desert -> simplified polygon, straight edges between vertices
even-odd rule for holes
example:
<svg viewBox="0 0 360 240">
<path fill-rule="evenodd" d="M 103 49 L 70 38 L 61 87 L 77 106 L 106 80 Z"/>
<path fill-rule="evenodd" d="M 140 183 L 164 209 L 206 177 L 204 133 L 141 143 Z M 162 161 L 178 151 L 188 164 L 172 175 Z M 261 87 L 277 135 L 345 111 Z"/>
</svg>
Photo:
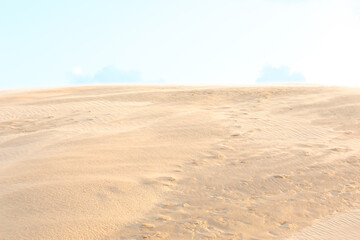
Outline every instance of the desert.
<svg viewBox="0 0 360 240">
<path fill-rule="evenodd" d="M 359 239 L 360 233 L 360 88 L 289 85 L 220 86 L 176 86 L 108 85 L 0 91 L 0 239 L 225 239 L 282 239 L 286 240 L 325 239 Z"/>
</svg>

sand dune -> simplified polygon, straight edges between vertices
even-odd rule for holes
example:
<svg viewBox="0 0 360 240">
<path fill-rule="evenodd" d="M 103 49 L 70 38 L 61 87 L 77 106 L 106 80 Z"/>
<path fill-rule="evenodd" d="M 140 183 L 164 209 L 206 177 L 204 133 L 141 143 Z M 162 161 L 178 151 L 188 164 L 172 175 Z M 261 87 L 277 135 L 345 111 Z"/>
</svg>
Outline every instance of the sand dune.
<svg viewBox="0 0 360 240">
<path fill-rule="evenodd" d="M 358 235 L 360 200 L 360 90 L 334 87 L 285 86 L 237 87 L 90 86 L 57 89 L 5 92 L 0 93 L 0 239 L 357 239 Z"/>
<path fill-rule="evenodd" d="M 328 216 L 321 220 L 317 223 L 312 226 L 306 228 L 298 233 L 294 234 L 289 240 L 293 239 L 302 240 L 327 240 L 350 239 L 359 239 L 360 235 L 360 209 L 355 209 L 355 210 L 347 212 L 335 214 L 334 216 Z"/>
</svg>

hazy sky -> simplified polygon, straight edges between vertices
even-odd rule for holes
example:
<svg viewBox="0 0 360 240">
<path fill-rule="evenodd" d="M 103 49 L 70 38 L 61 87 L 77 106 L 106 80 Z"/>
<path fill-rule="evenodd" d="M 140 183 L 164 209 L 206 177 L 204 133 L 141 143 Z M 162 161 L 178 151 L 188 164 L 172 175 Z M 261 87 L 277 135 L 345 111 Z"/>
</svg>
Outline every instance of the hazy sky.
<svg viewBox="0 0 360 240">
<path fill-rule="evenodd" d="M 131 83 L 208 84 L 249 84 L 257 82 L 286 81 L 305 81 L 309 83 L 347 85 L 360 85 L 360 0 L 161 0 L 86 0 L 80 1 L 0 0 L 0 88 L 50 86 L 56 86 L 76 84 L 122 82 Z"/>
</svg>

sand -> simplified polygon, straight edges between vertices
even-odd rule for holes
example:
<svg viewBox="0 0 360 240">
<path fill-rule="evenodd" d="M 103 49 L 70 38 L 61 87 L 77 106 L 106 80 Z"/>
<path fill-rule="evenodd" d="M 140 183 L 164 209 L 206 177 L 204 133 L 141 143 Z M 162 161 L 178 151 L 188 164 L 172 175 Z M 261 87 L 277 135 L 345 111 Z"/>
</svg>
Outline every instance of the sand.
<svg viewBox="0 0 360 240">
<path fill-rule="evenodd" d="M 358 239 L 360 218 L 360 89 L 312 86 L 296 86 L 209 87 L 201 86 L 95 86 L 34 90 L 3 91 L 0 95 L 0 239 L 252 239 Z"/>
</svg>

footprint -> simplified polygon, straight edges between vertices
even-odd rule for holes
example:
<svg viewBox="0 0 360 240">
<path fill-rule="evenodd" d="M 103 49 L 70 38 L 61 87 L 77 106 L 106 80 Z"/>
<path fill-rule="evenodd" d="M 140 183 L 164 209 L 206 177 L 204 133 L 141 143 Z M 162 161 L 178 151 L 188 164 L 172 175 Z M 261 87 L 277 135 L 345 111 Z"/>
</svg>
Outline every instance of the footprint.
<svg viewBox="0 0 360 240">
<path fill-rule="evenodd" d="M 160 232 L 155 232 L 157 233 L 150 234 L 146 234 L 142 235 L 143 240 L 144 239 L 148 239 L 156 237 L 159 238 L 163 238 L 167 236 L 164 236 L 164 234 Z"/>
<path fill-rule="evenodd" d="M 154 229 L 155 227 L 155 225 L 147 223 L 143 223 L 141 226 L 144 228 L 150 229 Z"/>
<path fill-rule="evenodd" d="M 286 229 L 292 229 L 293 228 L 293 224 L 290 223 L 286 221 L 284 221 L 280 223 L 280 227 Z"/>
<path fill-rule="evenodd" d="M 221 144 L 219 145 L 220 149 L 226 150 L 230 150 L 234 151 L 235 149 L 233 147 Z"/>
<path fill-rule="evenodd" d="M 215 152 L 214 155 L 215 158 L 221 160 L 227 159 L 226 158 L 226 156 L 220 152 Z"/>
<path fill-rule="evenodd" d="M 169 181 L 173 182 L 177 180 L 173 177 L 168 177 L 168 181 Z"/>
<path fill-rule="evenodd" d="M 171 217 L 169 216 L 160 216 L 156 219 L 162 221 L 170 221 L 171 219 Z"/>
<path fill-rule="evenodd" d="M 240 136 L 240 133 L 235 133 L 231 134 L 232 137 L 236 137 Z"/>
<path fill-rule="evenodd" d="M 170 176 L 166 177 L 160 177 L 153 179 L 154 178 L 145 179 L 144 178 L 143 183 L 149 185 L 154 185 L 161 184 L 165 186 L 173 186 L 173 183 L 177 180 L 174 177 Z"/>
<path fill-rule="evenodd" d="M 197 166 L 201 165 L 201 162 L 195 159 L 193 160 L 192 160 L 191 164 L 192 162 L 192 164 Z"/>
<path fill-rule="evenodd" d="M 185 204 L 182 204 L 182 207 L 187 208 L 192 206 L 187 203 L 183 203 Z"/>
<path fill-rule="evenodd" d="M 116 186 L 109 186 L 108 185 L 107 190 L 113 193 L 119 194 L 122 193 Z"/>
<path fill-rule="evenodd" d="M 331 148 L 330 150 L 338 152 L 344 152 L 349 151 L 349 149 L 340 147 L 334 147 L 336 148 Z"/>
<path fill-rule="evenodd" d="M 272 176 L 275 177 L 273 178 L 284 179 L 288 177 L 285 175 L 276 175 Z"/>
</svg>

